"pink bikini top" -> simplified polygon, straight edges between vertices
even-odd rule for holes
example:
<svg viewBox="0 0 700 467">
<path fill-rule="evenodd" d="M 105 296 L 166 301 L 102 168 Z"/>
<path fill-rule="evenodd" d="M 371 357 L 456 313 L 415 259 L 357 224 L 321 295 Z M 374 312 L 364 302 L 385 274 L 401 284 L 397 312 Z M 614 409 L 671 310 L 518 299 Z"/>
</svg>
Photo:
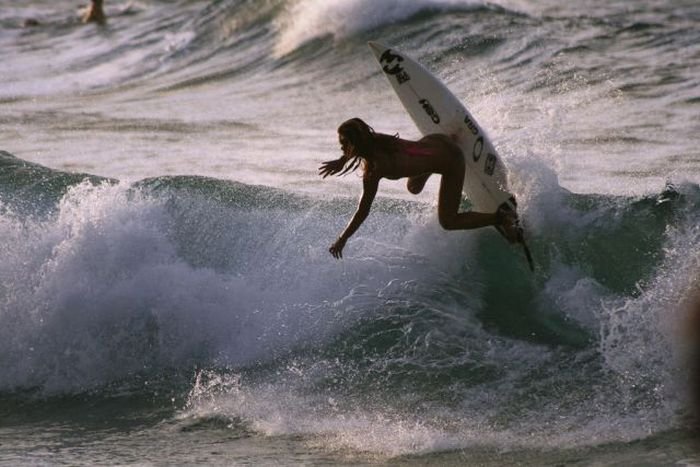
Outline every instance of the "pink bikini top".
<svg viewBox="0 0 700 467">
<path fill-rule="evenodd" d="M 426 149 L 422 147 L 415 143 L 407 141 L 401 141 L 401 149 L 403 153 L 409 156 L 414 157 L 420 157 L 433 156 L 434 152 L 430 149 Z"/>
</svg>

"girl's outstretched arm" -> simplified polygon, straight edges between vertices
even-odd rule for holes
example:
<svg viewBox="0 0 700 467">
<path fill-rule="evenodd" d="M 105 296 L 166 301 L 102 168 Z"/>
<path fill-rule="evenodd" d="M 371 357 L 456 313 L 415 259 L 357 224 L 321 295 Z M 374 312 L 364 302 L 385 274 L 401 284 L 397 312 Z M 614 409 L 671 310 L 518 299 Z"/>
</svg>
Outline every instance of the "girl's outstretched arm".
<svg viewBox="0 0 700 467">
<path fill-rule="evenodd" d="M 338 259 L 342 258 L 342 251 L 347 241 L 358 229 L 367 217 L 369 213 L 377 192 L 379 183 L 379 178 L 369 177 L 363 179 L 363 192 L 356 211 L 351 220 L 341 235 L 329 249 L 329 251 L 334 257 Z"/>
</svg>

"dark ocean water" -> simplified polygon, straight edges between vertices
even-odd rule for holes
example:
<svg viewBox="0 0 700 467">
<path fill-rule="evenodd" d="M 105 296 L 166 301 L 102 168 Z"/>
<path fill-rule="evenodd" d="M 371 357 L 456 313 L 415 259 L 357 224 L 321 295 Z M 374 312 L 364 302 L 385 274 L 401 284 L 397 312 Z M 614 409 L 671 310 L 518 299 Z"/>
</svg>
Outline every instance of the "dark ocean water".
<svg viewBox="0 0 700 467">
<path fill-rule="evenodd" d="M 700 117 L 700 7 L 694 2 L 549 2 L 245 0 L 107 3 L 107 26 L 81 25 L 70 1 L 0 2 L 0 446 L 0 465 L 247 465 L 405 464 L 410 465 L 692 465 L 700 463 L 689 400 L 685 307 L 700 281 Z M 467 105 L 491 135 L 509 170 L 537 267 L 531 274 L 519 250 L 507 246 L 495 230 L 444 233 L 435 215 L 436 179 L 416 198 L 392 181 L 382 186 L 371 216 L 348 244 L 343 262 L 336 262 L 326 251 L 352 214 L 361 185 L 357 177 L 319 180 L 317 164 L 338 154 L 335 127 L 350 116 L 361 116 L 380 131 L 418 137 L 364 43 L 374 38 L 395 46 L 432 68 Z M 39 27 L 23 27 L 26 18 L 37 19 Z"/>
</svg>

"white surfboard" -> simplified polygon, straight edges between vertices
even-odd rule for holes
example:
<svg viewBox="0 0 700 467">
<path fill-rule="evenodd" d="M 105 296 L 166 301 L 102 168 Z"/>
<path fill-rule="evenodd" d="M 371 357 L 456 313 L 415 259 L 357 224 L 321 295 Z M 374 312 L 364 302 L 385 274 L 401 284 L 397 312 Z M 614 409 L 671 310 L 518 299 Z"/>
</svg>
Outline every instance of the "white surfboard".
<svg viewBox="0 0 700 467">
<path fill-rule="evenodd" d="M 465 157 L 466 169 L 463 192 L 472 204 L 475 211 L 484 212 L 494 212 L 501 208 L 516 213 L 516 204 L 514 196 L 508 191 L 507 172 L 490 139 L 466 108 L 441 81 L 417 62 L 404 54 L 377 42 L 369 42 L 369 46 L 400 100 L 414 122 L 423 135 L 438 133 L 449 135 L 462 150 Z M 520 239 L 531 267 L 532 261 L 520 228 Z"/>
</svg>

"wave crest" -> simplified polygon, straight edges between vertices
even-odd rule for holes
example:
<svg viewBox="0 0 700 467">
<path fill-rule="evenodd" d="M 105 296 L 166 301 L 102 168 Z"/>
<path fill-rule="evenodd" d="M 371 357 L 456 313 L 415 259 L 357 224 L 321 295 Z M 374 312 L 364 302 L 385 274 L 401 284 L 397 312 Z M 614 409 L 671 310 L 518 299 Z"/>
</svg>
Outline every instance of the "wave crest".
<svg viewBox="0 0 700 467">
<path fill-rule="evenodd" d="M 441 11 L 456 9 L 472 9 L 484 6 L 482 2 L 459 0 L 388 0 L 380 2 L 372 0 L 301 0 L 288 7 L 287 11 L 278 21 L 280 33 L 275 49 L 278 56 L 288 54 L 309 41 L 326 36 L 341 39 L 382 26 L 400 22 L 422 12 Z"/>
</svg>

